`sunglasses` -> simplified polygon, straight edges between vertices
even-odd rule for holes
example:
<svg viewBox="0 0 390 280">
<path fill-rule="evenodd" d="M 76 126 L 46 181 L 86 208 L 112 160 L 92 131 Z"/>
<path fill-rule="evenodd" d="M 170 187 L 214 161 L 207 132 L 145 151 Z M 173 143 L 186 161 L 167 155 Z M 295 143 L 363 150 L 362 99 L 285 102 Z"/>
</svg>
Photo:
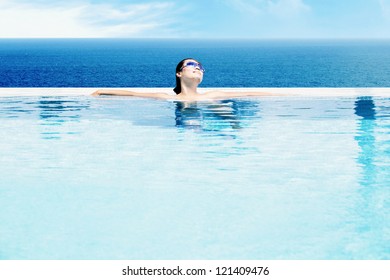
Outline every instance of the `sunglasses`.
<svg viewBox="0 0 390 280">
<path fill-rule="evenodd" d="M 200 68 L 199 69 L 200 71 L 204 73 L 205 71 L 205 70 L 201 64 L 196 62 L 194 62 L 190 61 L 192 62 L 187 62 L 185 66 L 184 64 L 180 69 L 181 70 L 186 67 Z"/>
</svg>

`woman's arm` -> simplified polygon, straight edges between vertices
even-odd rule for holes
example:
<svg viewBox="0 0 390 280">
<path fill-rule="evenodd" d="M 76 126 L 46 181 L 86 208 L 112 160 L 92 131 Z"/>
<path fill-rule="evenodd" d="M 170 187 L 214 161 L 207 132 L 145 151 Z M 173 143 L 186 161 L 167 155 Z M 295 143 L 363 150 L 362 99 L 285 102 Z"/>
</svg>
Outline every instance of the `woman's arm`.
<svg viewBox="0 0 390 280">
<path fill-rule="evenodd" d="M 104 89 L 102 90 L 98 90 L 92 93 L 93 96 L 107 95 L 120 96 L 126 96 L 143 97 L 147 98 L 166 99 L 174 99 L 174 96 L 164 93 L 155 93 L 135 92 L 124 90 L 120 90 Z"/>
</svg>

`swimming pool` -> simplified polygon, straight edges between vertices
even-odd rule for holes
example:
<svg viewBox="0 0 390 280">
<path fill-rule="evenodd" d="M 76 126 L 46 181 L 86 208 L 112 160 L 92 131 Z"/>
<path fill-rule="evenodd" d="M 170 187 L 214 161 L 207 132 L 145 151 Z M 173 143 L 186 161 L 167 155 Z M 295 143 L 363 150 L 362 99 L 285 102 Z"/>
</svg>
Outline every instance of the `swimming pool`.
<svg viewBox="0 0 390 280">
<path fill-rule="evenodd" d="M 6 96 L 0 98 L 0 259 L 390 259 L 390 96 L 359 96 L 322 96 L 270 97 L 191 103 L 125 98 L 77 96 Z"/>
</svg>

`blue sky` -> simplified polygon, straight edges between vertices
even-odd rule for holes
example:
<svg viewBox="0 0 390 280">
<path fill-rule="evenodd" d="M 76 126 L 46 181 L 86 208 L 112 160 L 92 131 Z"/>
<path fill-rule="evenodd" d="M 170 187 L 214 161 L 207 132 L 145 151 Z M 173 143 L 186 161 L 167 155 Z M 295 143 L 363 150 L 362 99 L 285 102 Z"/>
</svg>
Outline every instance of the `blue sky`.
<svg viewBox="0 0 390 280">
<path fill-rule="evenodd" d="M 260 39 L 275 38 L 390 38 L 390 0 L 224 0 L 200 0 L 192 1 L 178 0 L 134 1 L 114 0 L 110 1 L 90 0 L 70 0 L 66 1 L 48 0 L 0 0 L 0 38 L 17 38 L 44 37 L 48 38 L 111 37 L 154 38 L 256 38 Z"/>
</svg>

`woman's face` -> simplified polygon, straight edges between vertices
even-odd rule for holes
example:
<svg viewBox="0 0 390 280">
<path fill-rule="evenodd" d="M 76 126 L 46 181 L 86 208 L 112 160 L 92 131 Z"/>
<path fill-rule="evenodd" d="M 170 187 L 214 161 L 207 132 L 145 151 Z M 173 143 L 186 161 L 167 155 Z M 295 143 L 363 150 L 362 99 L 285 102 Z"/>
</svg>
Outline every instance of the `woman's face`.
<svg viewBox="0 0 390 280">
<path fill-rule="evenodd" d="M 198 62 L 194 60 L 189 59 L 184 61 L 181 71 L 177 74 L 181 79 L 188 80 L 196 80 L 200 84 L 203 78 L 203 73 L 204 71 L 202 65 Z"/>
</svg>

